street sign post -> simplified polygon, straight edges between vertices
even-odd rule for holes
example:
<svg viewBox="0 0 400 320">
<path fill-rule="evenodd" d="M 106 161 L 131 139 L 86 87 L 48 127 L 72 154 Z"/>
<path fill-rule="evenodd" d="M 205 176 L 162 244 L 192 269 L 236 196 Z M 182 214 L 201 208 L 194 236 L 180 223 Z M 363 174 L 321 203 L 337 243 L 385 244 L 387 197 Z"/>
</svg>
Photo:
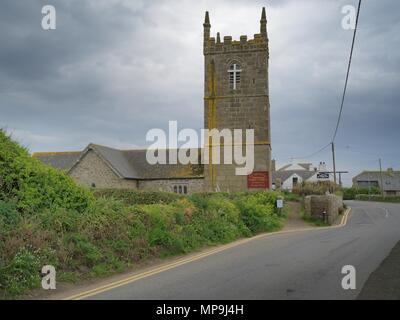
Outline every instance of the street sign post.
<svg viewBox="0 0 400 320">
<path fill-rule="evenodd" d="M 321 172 L 317 173 L 317 179 L 329 179 L 329 173 L 327 172 Z"/>
</svg>

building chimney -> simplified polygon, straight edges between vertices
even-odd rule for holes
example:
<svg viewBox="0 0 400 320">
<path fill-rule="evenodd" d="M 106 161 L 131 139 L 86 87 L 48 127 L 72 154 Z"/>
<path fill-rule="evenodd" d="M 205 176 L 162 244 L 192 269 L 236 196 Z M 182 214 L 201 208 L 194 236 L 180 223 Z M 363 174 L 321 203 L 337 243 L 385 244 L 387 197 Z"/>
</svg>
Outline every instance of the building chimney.
<svg viewBox="0 0 400 320">
<path fill-rule="evenodd" d="M 319 172 L 327 172 L 327 170 L 326 163 L 324 162 L 320 162 L 318 169 Z"/>
</svg>

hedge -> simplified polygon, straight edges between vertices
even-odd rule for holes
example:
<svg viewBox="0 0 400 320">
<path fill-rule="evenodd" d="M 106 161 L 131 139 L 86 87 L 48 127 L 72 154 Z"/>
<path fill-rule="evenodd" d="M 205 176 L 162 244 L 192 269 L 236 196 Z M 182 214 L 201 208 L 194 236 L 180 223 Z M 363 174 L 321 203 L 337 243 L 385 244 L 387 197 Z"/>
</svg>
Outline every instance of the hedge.
<svg viewBox="0 0 400 320">
<path fill-rule="evenodd" d="M 162 192 L 139 192 L 135 190 L 112 189 L 92 191 L 79 186 L 62 172 L 46 166 L 29 156 L 27 150 L 21 147 L 2 131 L 0 131 L 0 299 L 18 296 L 30 289 L 38 288 L 40 284 L 40 271 L 42 266 L 48 264 L 57 268 L 57 281 L 75 281 L 82 279 L 103 276 L 126 269 L 146 259 L 186 253 L 208 245 L 215 245 L 254 235 L 260 232 L 272 231 L 281 228 L 285 217 L 279 215 L 275 207 L 276 199 L 280 194 L 273 192 L 239 193 L 235 194 L 213 193 L 197 194 L 188 196 Z"/>
<path fill-rule="evenodd" d="M 343 195 L 343 199 L 346 200 L 354 200 L 356 196 L 356 195 L 360 195 L 362 194 L 366 195 L 370 194 L 379 195 L 381 191 L 380 190 L 378 187 L 364 188 L 356 187 L 353 187 L 349 188 L 342 188 Z"/>
<path fill-rule="evenodd" d="M 384 197 L 381 195 L 367 195 L 361 194 L 363 195 L 356 195 L 355 198 L 356 200 L 365 201 L 388 202 L 399 203 L 400 203 L 400 196 L 384 196 Z"/>
<path fill-rule="evenodd" d="M 111 198 L 123 201 L 126 205 L 143 204 L 154 204 L 158 203 L 169 204 L 178 200 L 182 198 L 183 196 L 179 194 L 166 192 L 159 192 L 145 191 L 130 189 L 121 189 L 112 188 L 108 189 L 94 189 L 94 195 L 99 198 L 102 197 Z"/>
</svg>

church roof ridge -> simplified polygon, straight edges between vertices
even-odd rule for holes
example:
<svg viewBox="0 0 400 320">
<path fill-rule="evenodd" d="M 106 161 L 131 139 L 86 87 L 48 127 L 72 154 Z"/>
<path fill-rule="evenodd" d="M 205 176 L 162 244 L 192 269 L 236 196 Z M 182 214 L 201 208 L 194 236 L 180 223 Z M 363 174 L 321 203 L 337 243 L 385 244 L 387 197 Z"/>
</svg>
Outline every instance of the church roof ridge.
<svg viewBox="0 0 400 320">
<path fill-rule="evenodd" d="M 72 154 L 79 154 L 83 151 L 65 151 L 57 152 L 51 151 L 49 152 L 34 152 L 32 153 L 32 157 L 50 156 L 53 155 Z"/>
<path fill-rule="evenodd" d="M 65 171 L 69 172 L 82 160 L 86 153 L 92 150 L 101 158 L 103 162 L 113 170 L 120 177 L 126 179 L 136 179 L 140 180 L 194 178 L 200 178 L 204 176 L 204 166 L 201 164 L 190 164 L 186 165 L 178 164 L 161 164 L 151 165 L 146 161 L 145 152 L 149 149 L 145 148 L 123 149 L 118 149 L 94 143 L 89 143 L 86 148 L 81 151 L 67 152 L 46 152 L 36 153 L 32 155 L 44 163 Z M 203 148 L 188 148 L 191 150 L 197 150 L 201 152 Z M 174 149 L 164 148 L 164 150 L 178 150 L 178 148 Z"/>
</svg>

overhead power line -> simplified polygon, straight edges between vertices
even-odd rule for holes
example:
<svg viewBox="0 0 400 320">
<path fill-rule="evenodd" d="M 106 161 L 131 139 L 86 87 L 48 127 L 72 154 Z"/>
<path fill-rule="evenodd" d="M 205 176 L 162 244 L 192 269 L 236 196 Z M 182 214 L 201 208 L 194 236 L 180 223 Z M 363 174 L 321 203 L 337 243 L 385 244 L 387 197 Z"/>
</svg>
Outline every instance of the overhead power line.
<svg viewBox="0 0 400 320">
<path fill-rule="evenodd" d="M 348 82 L 351 66 L 354 47 L 358 25 L 359 18 L 361 5 L 362 0 L 359 0 L 357 11 L 356 18 L 355 26 L 352 40 L 351 49 L 347 69 L 344 88 L 342 96 L 340 108 L 339 113 L 334 132 L 331 142 L 315 152 L 309 155 L 302 157 L 294 157 L 291 159 L 304 159 L 311 158 L 316 155 L 323 151 L 330 146 L 332 146 L 332 154 L 334 159 L 334 144 L 342 117 L 344 103 L 346 95 Z M 336 173 L 335 175 L 335 182 L 336 180 Z M 335 168 L 335 163 L 333 165 Z"/>
<path fill-rule="evenodd" d="M 307 159 L 311 158 L 328 148 L 331 144 L 330 142 L 329 144 L 328 144 L 317 151 L 311 154 L 301 157 L 291 157 L 292 160 L 297 159 Z"/>
<path fill-rule="evenodd" d="M 356 19 L 355 25 L 352 42 L 351 48 L 348 65 L 347 70 L 345 83 L 342 97 L 340 109 L 335 129 L 332 140 L 332 143 L 334 143 L 338 130 L 342 116 L 343 108 L 346 94 L 351 64 L 355 41 L 358 25 L 360 10 L 362 0 L 359 0 Z"/>
</svg>

